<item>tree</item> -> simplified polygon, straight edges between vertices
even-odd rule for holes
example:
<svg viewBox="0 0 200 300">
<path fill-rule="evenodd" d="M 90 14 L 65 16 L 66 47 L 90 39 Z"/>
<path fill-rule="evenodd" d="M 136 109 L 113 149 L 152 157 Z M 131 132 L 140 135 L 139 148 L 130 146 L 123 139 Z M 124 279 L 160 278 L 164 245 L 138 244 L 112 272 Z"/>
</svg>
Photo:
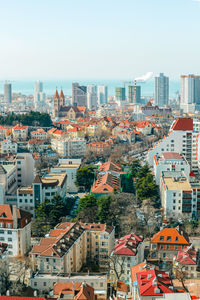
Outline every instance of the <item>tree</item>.
<svg viewBox="0 0 200 300">
<path fill-rule="evenodd" d="M 112 200 L 111 196 L 106 196 L 108 197 L 101 197 L 101 198 L 97 200 L 98 209 L 97 216 L 98 221 L 102 223 L 106 223 L 109 218 L 110 214 L 109 209 L 110 211 L 110 205 L 112 201 Z"/>
<path fill-rule="evenodd" d="M 157 199 L 159 195 L 158 191 L 158 187 L 155 182 L 153 175 L 149 173 L 146 174 L 148 175 L 141 177 L 137 178 L 136 183 L 136 190 L 138 199 L 142 200 L 145 199 L 149 198 L 157 200 L 155 199 Z M 139 170 L 140 176 L 141 174 Z"/>
<path fill-rule="evenodd" d="M 138 171 L 142 168 L 141 167 L 139 160 L 135 160 L 132 162 L 131 169 L 132 175 L 134 178 L 138 176 L 137 175 Z"/>
<path fill-rule="evenodd" d="M 109 264 L 110 272 L 113 271 L 115 275 L 115 281 L 120 280 L 123 274 L 124 274 L 125 268 L 125 258 L 126 260 L 125 256 L 111 255 L 109 258 Z"/>
<path fill-rule="evenodd" d="M 175 266 L 175 275 L 176 277 L 181 283 L 186 292 L 189 293 L 188 289 L 185 284 L 185 281 L 187 277 L 186 274 L 187 274 L 184 270 L 185 266 L 183 265 L 184 266 L 177 265 L 179 266 Z"/>
<path fill-rule="evenodd" d="M 52 200 L 51 205 L 49 216 L 50 218 L 51 225 L 54 226 L 60 221 L 60 218 L 66 216 L 66 208 L 64 204 L 63 200 L 60 195 L 57 194 Z"/>
<path fill-rule="evenodd" d="M 84 187 L 87 192 L 90 191 L 91 185 L 93 184 L 95 176 L 95 171 L 96 167 L 92 165 L 87 165 L 89 166 L 84 166 L 80 167 L 77 171 L 76 178 L 76 182 L 77 186 L 82 187 Z"/>
<path fill-rule="evenodd" d="M 82 219 L 85 222 L 94 222 L 96 221 L 97 211 L 97 200 L 94 195 L 87 195 L 85 196 L 79 200 L 79 204 L 77 210 L 77 217 L 78 219 Z"/>
</svg>

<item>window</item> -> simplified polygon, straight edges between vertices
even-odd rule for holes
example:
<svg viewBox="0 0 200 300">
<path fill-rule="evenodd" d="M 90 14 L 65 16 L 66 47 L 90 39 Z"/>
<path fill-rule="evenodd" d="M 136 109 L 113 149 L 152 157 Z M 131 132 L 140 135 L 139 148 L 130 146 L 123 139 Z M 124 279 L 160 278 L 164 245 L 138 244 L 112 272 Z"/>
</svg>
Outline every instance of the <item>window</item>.
<svg viewBox="0 0 200 300">
<path fill-rule="evenodd" d="M 100 282 L 100 287 L 103 287 L 103 282 Z"/>
<path fill-rule="evenodd" d="M 176 202 L 176 200 L 173 200 L 174 205 Z"/>
<path fill-rule="evenodd" d="M 171 241 L 171 236 L 167 236 L 167 241 Z"/>
<path fill-rule="evenodd" d="M 174 198 L 176 195 L 176 193 L 173 193 Z"/>
<path fill-rule="evenodd" d="M 9 243 L 8 248 L 12 248 L 14 247 L 10 244 Z"/>
<path fill-rule="evenodd" d="M 4 241 L 4 237 L 0 237 L 0 241 Z"/>
<path fill-rule="evenodd" d="M 36 287 L 37 286 L 37 282 L 34 282 L 34 286 Z"/>
<path fill-rule="evenodd" d="M 11 242 L 12 242 L 12 238 L 8 238 L 8 241 Z"/>
<path fill-rule="evenodd" d="M 176 210 L 176 208 L 177 207 L 173 206 L 173 210 Z"/>
<path fill-rule="evenodd" d="M 160 236 L 160 241 L 164 241 L 164 236 Z"/>
<path fill-rule="evenodd" d="M 0 234 L 4 234 L 4 230 L 0 230 Z"/>
<path fill-rule="evenodd" d="M 175 241 L 178 241 L 178 236 L 176 236 Z"/>
<path fill-rule="evenodd" d="M 46 286 L 46 282 L 43 282 L 43 286 Z"/>
<path fill-rule="evenodd" d="M 7 233 L 9 234 L 12 234 L 12 231 L 10 230 L 9 229 Z"/>
</svg>

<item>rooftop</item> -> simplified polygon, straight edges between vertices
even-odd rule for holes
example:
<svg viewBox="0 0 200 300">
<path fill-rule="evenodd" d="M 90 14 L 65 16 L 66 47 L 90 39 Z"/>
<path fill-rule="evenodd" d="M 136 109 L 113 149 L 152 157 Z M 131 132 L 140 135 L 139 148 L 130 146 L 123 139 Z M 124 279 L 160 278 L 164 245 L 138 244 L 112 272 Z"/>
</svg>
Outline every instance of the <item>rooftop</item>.
<svg viewBox="0 0 200 300">
<path fill-rule="evenodd" d="M 167 189 L 170 190 L 174 190 L 191 191 L 192 189 L 192 188 L 187 178 L 185 177 L 164 177 L 163 180 L 165 184 Z"/>
</svg>

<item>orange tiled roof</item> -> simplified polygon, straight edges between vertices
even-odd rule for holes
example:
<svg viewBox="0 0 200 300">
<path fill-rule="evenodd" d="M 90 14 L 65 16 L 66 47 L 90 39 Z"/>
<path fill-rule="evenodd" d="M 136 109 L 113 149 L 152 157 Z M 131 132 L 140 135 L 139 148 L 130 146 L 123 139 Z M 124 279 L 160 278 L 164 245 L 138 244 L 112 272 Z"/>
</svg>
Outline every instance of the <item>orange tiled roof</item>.
<svg viewBox="0 0 200 300">
<path fill-rule="evenodd" d="M 174 244 L 189 245 L 189 241 L 182 235 L 181 235 L 177 229 L 178 228 L 165 228 L 159 232 L 155 234 L 154 235 L 151 240 L 151 243 L 161 243 Z M 171 239 L 169 238 L 170 236 L 171 238 Z"/>
</svg>

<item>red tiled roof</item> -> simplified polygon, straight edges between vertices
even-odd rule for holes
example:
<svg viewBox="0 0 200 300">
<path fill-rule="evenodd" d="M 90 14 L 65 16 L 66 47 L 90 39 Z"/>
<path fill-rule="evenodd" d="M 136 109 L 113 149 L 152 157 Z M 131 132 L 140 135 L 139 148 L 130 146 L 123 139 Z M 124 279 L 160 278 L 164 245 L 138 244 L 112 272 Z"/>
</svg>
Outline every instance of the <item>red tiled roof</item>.
<svg viewBox="0 0 200 300">
<path fill-rule="evenodd" d="M 28 128 L 28 126 L 23 126 L 17 125 L 12 128 L 14 130 L 23 130 Z"/>
<path fill-rule="evenodd" d="M 93 193 L 113 193 L 115 188 L 118 192 L 120 189 L 120 179 L 115 176 L 111 175 L 113 174 L 106 173 L 105 175 L 99 177 L 96 181 L 94 185 L 92 186 L 91 191 Z"/>
<path fill-rule="evenodd" d="M 111 171 L 121 172 L 121 167 L 115 164 L 110 161 L 103 163 L 99 168 L 99 170 L 100 172 Z"/>
<path fill-rule="evenodd" d="M 155 270 L 149 270 L 137 273 L 137 277 L 139 293 L 142 296 L 157 296 L 162 295 L 166 293 L 174 293 L 173 289 L 173 285 L 168 273 L 167 273 L 163 271 L 157 270 L 153 269 Z"/>
<path fill-rule="evenodd" d="M 196 258 L 197 252 L 194 248 L 188 247 L 179 251 L 176 257 L 176 261 L 177 261 L 181 264 L 186 265 L 184 264 L 189 265 L 194 265 L 198 264 L 196 262 Z"/>
<path fill-rule="evenodd" d="M 118 240 L 118 241 L 114 248 L 113 254 L 115 255 L 119 255 L 134 256 L 137 254 L 137 248 L 140 242 L 142 242 L 143 238 L 140 237 L 135 235 L 136 234 L 129 234 Z"/>
<path fill-rule="evenodd" d="M 178 130 L 185 131 L 192 131 L 193 129 L 193 119 L 189 118 L 180 118 L 176 120 L 172 127 L 173 131 L 174 130 L 180 131 Z"/>
</svg>

